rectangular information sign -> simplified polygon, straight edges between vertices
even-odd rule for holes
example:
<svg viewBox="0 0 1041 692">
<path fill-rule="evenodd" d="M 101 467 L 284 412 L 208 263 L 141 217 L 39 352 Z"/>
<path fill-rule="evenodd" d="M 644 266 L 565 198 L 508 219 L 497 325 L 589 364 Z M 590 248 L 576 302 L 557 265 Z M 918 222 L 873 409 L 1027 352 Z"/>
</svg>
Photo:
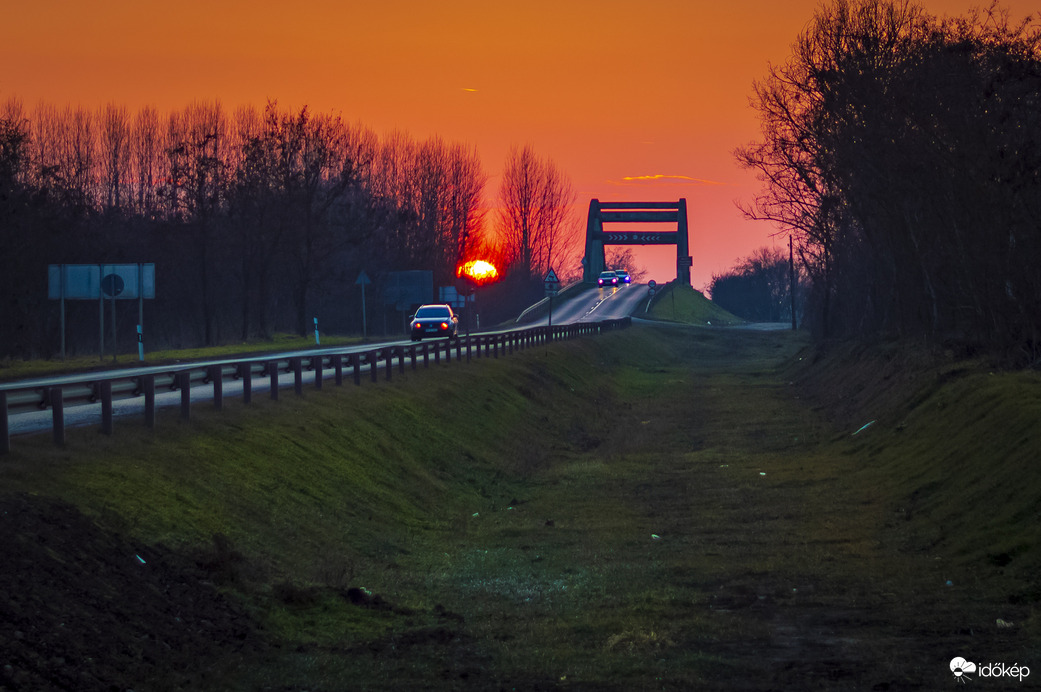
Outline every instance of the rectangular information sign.
<svg viewBox="0 0 1041 692">
<path fill-rule="evenodd" d="M 48 266 L 48 298 L 52 300 L 96 300 L 100 298 L 121 300 L 128 299 L 155 299 L 155 265 L 151 262 L 146 264 L 65 264 Z"/>
</svg>

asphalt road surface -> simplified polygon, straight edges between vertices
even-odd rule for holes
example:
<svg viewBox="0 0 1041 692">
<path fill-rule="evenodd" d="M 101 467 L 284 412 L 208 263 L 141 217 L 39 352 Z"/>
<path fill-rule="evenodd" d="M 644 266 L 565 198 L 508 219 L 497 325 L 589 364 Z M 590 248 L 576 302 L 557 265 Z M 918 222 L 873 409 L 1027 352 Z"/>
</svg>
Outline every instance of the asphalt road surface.
<svg viewBox="0 0 1041 692">
<path fill-rule="evenodd" d="M 623 318 L 632 315 L 640 301 L 647 296 L 648 286 L 641 284 L 632 284 L 620 287 L 603 288 L 587 291 L 553 306 L 552 323 L 556 325 Z M 9 415 L 8 422 L 10 436 L 41 433 L 52 428 L 52 411 L 48 409 Z M 101 425 L 101 402 L 90 404 L 67 405 L 64 410 L 64 422 L 67 427 Z M 113 399 L 113 417 L 117 425 L 120 418 L 143 415 L 143 397 Z M 326 351 L 341 353 L 352 350 L 368 350 L 392 344 L 409 344 L 405 340 L 378 344 L 370 344 L 355 349 L 333 348 L 271 354 L 266 358 L 309 357 Z M 33 379 L 32 385 L 38 387 L 58 386 L 81 380 L 81 374 Z M 180 406 L 181 394 L 179 390 L 170 391 L 156 390 L 155 407 Z M 200 384 L 191 387 L 190 398 L 193 405 L 213 400 L 213 386 Z M 222 384 L 223 397 L 231 399 L 242 396 L 242 384 L 240 380 L 224 380 Z M 252 384 L 252 396 L 267 396 L 269 389 L 269 377 L 253 377 Z M 151 371 L 157 374 L 169 372 L 169 366 L 160 366 L 153 368 L 126 369 L 126 376 L 146 374 Z M 295 382 L 294 373 L 285 373 L 279 377 L 280 389 L 293 387 Z M 314 386 L 314 372 L 305 370 L 303 374 L 304 386 Z M 545 326 L 550 318 L 546 316 L 523 326 Z M 121 372 L 117 370 L 105 374 L 118 376 Z M 210 364 L 218 364 L 229 361 L 222 360 Z"/>
</svg>

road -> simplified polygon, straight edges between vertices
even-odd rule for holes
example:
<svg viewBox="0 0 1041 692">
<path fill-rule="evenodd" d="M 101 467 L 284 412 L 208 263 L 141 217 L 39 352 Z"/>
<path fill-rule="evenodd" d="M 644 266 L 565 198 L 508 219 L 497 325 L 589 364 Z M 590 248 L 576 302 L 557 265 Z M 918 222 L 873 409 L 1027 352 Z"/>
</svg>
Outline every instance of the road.
<svg viewBox="0 0 1041 692">
<path fill-rule="evenodd" d="M 646 285 L 635 284 L 622 287 L 586 291 L 554 307 L 553 324 L 558 325 L 579 322 L 589 322 L 620 318 L 630 315 L 647 293 Z M 52 410 L 46 409 L 14 414 L 7 417 L 10 436 L 42 433 L 52 428 Z M 64 422 L 67 427 L 97 425 L 101 418 L 101 402 L 90 404 L 67 405 L 64 410 Z M 269 354 L 264 359 L 284 359 L 292 357 L 310 357 L 326 353 L 360 352 L 393 345 L 409 345 L 409 340 L 399 340 L 348 348 L 315 349 Z M 115 420 L 142 415 L 143 402 L 141 397 L 113 399 L 113 416 Z M 82 380 L 83 373 L 71 375 L 59 375 L 6 384 L 42 388 L 67 385 Z M 107 371 L 105 375 L 133 377 L 148 374 L 166 374 L 172 369 L 168 365 Z M 180 406 L 181 394 L 179 390 L 167 391 L 156 391 L 155 407 Z M 196 385 L 189 391 L 192 405 L 213 400 L 213 387 L 209 385 Z M 238 380 L 225 380 L 222 385 L 223 396 L 229 398 L 242 397 L 242 382 Z M 269 377 L 253 377 L 252 392 L 254 396 L 266 396 L 270 389 Z M 295 373 L 283 373 L 279 378 L 279 389 L 295 386 Z M 199 367 L 232 363 L 237 360 L 224 359 L 196 363 Z M 303 377 L 304 386 L 314 386 L 314 371 L 304 370 Z M 548 316 L 525 326 L 546 326 Z"/>
<path fill-rule="evenodd" d="M 648 294 L 648 287 L 643 284 L 632 284 L 621 287 L 602 288 L 586 291 L 559 304 L 554 300 L 552 319 L 553 324 L 568 324 L 578 322 L 589 322 L 622 318 L 633 315 L 639 304 Z M 545 326 L 550 316 L 546 315 L 540 319 L 532 322 L 532 326 Z"/>
</svg>

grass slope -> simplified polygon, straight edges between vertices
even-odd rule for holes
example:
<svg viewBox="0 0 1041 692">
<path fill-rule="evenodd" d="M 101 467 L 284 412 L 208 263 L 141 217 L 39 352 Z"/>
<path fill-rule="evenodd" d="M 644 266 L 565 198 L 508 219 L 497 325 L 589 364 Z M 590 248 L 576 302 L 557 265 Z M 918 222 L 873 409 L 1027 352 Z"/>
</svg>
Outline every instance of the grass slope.
<svg viewBox="0 0 1041 692">
<path fill-rule="evenodd" d="M 704 296 L 701 292 L 673 281 L 658 288 L 658 293 L 652 300 L 647 316 L 660 320 L 694 325 L 711 326 L 730 326 L 740 324 L 745 322 L 717 305 Z"/>
<path fill-rule="evenodd" d="M 4 488 L 67 500 L 111 531 L 188 556 L 207 569 L 225 596 L 245 607 L 272 648 L 250 665 L 208 683 L 214 689 L 389 689 L 932 689 L 951 683 L 948 661 L 955 656 L 1028 665 L 1039 660 L 1038 454 L 1041 448 L 1039 389 L 1035 374 L 1000 374 L 930 361 L 908 371 L 915 354 L 844 352 L 819 361 L 797 333 L 636 327 L 623 332 L 540 347 L 506 358 L 443 365 L 373 386 L 333 388 L 247 407 L 228 401 L 221 413 L 198 409 L 187 427 L 165 412 L 155 433 L 124 422 L 110 439 L 90 430 L 71 430 L 66 448 L 53 448 L 47 436 L 20 440 L 0 466 Z"/>
</svg>

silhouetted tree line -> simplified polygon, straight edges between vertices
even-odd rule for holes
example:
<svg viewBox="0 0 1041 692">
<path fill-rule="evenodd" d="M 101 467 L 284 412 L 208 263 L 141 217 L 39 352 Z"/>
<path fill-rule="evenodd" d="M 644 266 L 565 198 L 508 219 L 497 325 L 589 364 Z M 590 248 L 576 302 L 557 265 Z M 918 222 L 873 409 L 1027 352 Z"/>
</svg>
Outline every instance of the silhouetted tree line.
<svg viewBox="0 0 1041 692">
<path fill-rule="evenodd" d="M 1014 24 L 999 3 L 961 18 L 935 19 L 914 3 L 874 0 L 837 0 L 821 8 L 794 45 L 791 58 L 755 86 L 754 104 L 762 119 L 763 139 L 736 152 L 744 165 L 757 170 L 767 185 L 746 214 L 780 223 L 796 240 L 800 260 L 814 283 L 807 316 L 819 336 L 886 334 L 921 336 L 1037 360 L 1041 352 L 1041 35 L 1034 17 Z"/>
<path fill-rule="evenodd" d="M 792 322 L 792 269 L 787 252 L 774 248 L 766 247 L 760 249 L 731 269 L 713 276 L 709 286 L 710 295 L 713 302 L 734 315 L 753 322 Z M 795 306 L 797 320 L 801 321 L 801 307 L 804 303 L 809 286 L 801 269 L 795 266 Z"/>
<path fill-rule="evenodd" d="M 145 331 L 149 348 L 190 346 L 242 340 L 286 330 L 308 334 L 317 315 L 324 331 L 361 331 L 361 299 L 356 280 L 363 269 L 374 283 L 366 288 L 373 331 L 380 329 L 381 281 L 389 271 L 432 269 L 435 286 L 452 285 L 457 262 L 482 246 L 484 175 L 475 149 L 434 138 L 419 143 L 401 132 L 379 138 L 366 128 L 303 109 L 291 113 L 270 102 L 265 109 L 244 108 L 229 114 L 217 103 L 197 103 L 164 117 L 149 107 L 135 114 L 115 105 L 95 111 L 42 105 L 30 113 L 13 99 L 0 107 L 0 355 L 27 357 L 52 355 L 60 347 L 58 302 L 47 300 L 47 265 L 151 262 L 156 265 L 156 299 L 145 303 Z M 71 349 L 89 353 L 98 343 L 98 307 L 83 301 L 67 303 L 67 332 Z M 117 301 L 123 351 L 135 348 L 136 301 Z M 398 317 L 389 326 L 395 333 L 401 324 Z"/>
</svg>

